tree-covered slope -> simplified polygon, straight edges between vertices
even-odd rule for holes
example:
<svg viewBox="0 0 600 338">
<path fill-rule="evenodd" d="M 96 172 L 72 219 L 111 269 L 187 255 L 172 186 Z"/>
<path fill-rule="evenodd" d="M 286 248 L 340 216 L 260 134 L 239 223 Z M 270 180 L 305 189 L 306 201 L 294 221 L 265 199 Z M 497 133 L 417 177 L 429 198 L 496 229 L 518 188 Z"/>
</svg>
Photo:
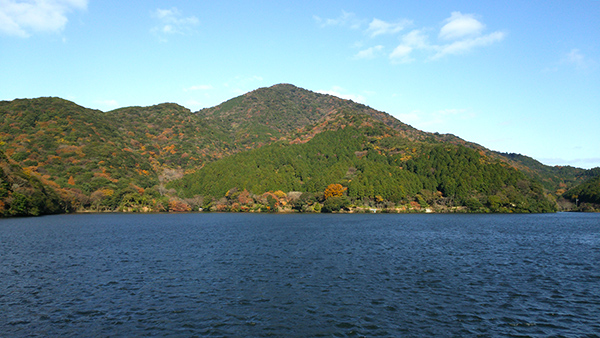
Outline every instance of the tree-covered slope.
<svg viewBox="0 0 600 338">
<path fill-rule="evenodd" d="M 430 204 L 464 206 L 468 202 L 474 208 L 480 206 L 495 211 L 488 197 L 499 194 L 508 195 L 539 196 L 537 181 L 556 196 L 584 181 L 587 171 L 575 167 L 552 168 L 523 156 L 497 153 L 453 135 L 422 132 L 385 113 L 352 101 L 317 93 L 287 84 L 254 90 L 213 107 L 194 112 L 176 104 L 166 103 L 148 107 L 128 107 L 106 112 L 89 109 L 59 98 L 20 99 L 0 102 L 0 148 L 12 165 L 17 165 L 31 178 L 52 189 L 71 208 L 82 210 L 155 210 L 181 209 L 179 196 L 205 195 L 218 198 L 234 187 L 255 191 L 286 190 L 320 193 L 331 183 L 343 184 L 345 196 L 356 201 L 362 199 L 395 203 L 424 199 Z M 513 173 L 515 167 L 529 177 L 527 184 Z M 186 178 L 170 186 L 182 191 L 170 190 L 164 185 L 186 174 Z M 460 177 L 459 173 L 469 173 L 469 178 Z M 474 164 L 473 155 L 482 163 Z M 429 163 L 432 156 L 439 160 Z"/>
<path fill-rule="evenodd" d="M 389 115 L 364 105 L 330 95 L 317 93 L 288 84 L 280 84 L 265 88 L 260 88 L 227 101 L 217 106 L 198 111 L 198 115 L 204 118 L 210 123 L 218 127 L 223 131 L 231 134 L 233 139 L 239 144 L 250 146 L 269 143 L 275 140 L 293 138 L 296 132 L 305 129 L 312 129 L 332 116 L 348 112 L 366 114 L 383 123 L 394 128 L 408 137 L 423 138 L 425 134 L 401 122 Z"/>
<path fill-rule="evenodd" d="M 59 98 L 40 98 L 28 100 L 17 100 L 0 103 L 0 128 L 1 146 L 4 153 L 45 184 L 53 186 L 63 195 L 70 196 L 75 207 L 90 205 L 92 196 L 111 195 L 130 186 L 148 188 L 158 184 L 157 175 L 149 159 L 133 149 L 127 137 L 129 132 L 118 128 L 118 121 L 113 120 L 101 111 L 88 109 Z"/>
<path fill-rule="evenodd" d="M 364 125 L 371 119 L 359 113 L 354 119 L 350 119 L 343 128 L 321 132 L 304 144 L 278 143 L 228 157 L 206 165 L 203 169 L 171 183 L 171 187 L 178 189 L 188 198 L 197 195 L 220 198 L 232 191 L 247 191 L 256 195 L 279 190 L 285 192 L 295 191 L 313 193 L 317 199 L 330 184 L 339 184 L 344 187 L 347 197 L 356 205 L 371 205 L 385 201 L 390 205 L 408 205 L 412 202 L 422 201 L 436 210 L 447 210 L 454 207 L 464 207 L 474 211 L 511 212 L 546 212 L 555 210 L 553 204 L 545 195 L 541 186 L 516 170 L 496 160 L 483 156 L 468 147 L 450 144 L 409 141 L 390 128 L 382 124 Z"/>
<path fill-rule="evenodd" d="M 0 216 L 37 216 L 43 214 L 48 214 L 65 212 L 69 211 L 71 207 L 67 200 L 58 195 L 56 191 L 51 187 L 45 185 L 38 179 L 25 172 L 21 167 L 9 160 L 3 152 L 0 152 Z"/>
<path fill-rule="evenodd" d="M 576 210 L 582 210 L 587 211 L 600 210 L 600 167 L 598 167 L 587 171 L 589 178 L 582 183 L 570 189 L 563 194 L 563 197 L 576 204 Z"/>
<path fill-rule="evenodd" d="M 519 154 L 509 153 L 495 153 L 501 157 L 505 158 L 507 162 L 525 174 L 529 177 L 539 181 L 546 189 L 553 192 L 558 195 L 564 193 L 567 187 L 572 187 L 581 183 L 590 177 L 589 171 L 581 168 L 577 168 L 569 166 L 547 166 L 530 157 Z"/>
</svg>

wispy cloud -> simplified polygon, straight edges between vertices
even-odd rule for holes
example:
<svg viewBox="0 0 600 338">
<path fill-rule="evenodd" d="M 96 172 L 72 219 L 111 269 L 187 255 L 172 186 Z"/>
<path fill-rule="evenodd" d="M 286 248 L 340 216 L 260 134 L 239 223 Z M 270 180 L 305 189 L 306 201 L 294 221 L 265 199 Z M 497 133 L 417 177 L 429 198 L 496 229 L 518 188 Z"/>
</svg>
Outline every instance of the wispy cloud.
<svg viewBox="0 0 600 338">
<path fill-rule="evenodd" d="M 166 42 L 168 35 L 176 34 L 183 35 L 193 32 L 196 26 L 199 25 L 199 19 L 194 16 L 185 17 L 178 8 L 174 7 L 170 9 L 157 9 L 152 13 L 152 17 L 158 21 L 158 25 L 152 28 L 152 32 L 158 36 L 162 41 Z"/>
<path fill-rule="evenodd" d="M 184 89 L 184 91 L 204 91 L 213 89 L 213 86 L 211 85 L 195 85 Z"/>
<path fill-rule="evenodd" d="M 318 93 L 332 95 L 343 99 L 352 100 L 352 101 L 364 104 L 366 102 L 366 98 L 363 95 L 344 93 L 345 89 L 341 87 L 337 86 L 333 86 L 332 89 L 328 90 L 321 90 L 317 91 Z"/>
<path fill-rule="evenodd" d="M 424 32 L 426 30 L 414 30 L 402 37 L 401 44 L 396 47 L 390 55 L 390 59 L 394 62 L 410 62 L 416 60 L 412 55 L 413 51 L 419 50 L 425 53 L 427 59 L 432 60 L 438 59 L 448 55 L 456 55 L 466 53 L 476 48 L 490 45 L 503 40 L 506 36 L 505 32 L 497 31 L 484 35 L 485 25 L 476 19 L 473 14 L 463 14 L 459 12 L 452 12 L 450 18 L 444 19 L 444 24 L 439 32 L 438 37 L 442 42 L 438 44 L 432 44 L 428 42 L 429 38 Z"/>
<path fill-rule="evenodd" d="M 404 35 L 401 39 L 401 44 L 396 47 L 388 57 L 395 63 L 408 63 L 414 61 L 415 59 L 411 53 L 415 50 L 429 50 L 435 48 L 429 44 L 428 40 L 428 36 L 421 30 L 414 30 Z"/>
<path fill-rule="evenodd" d="M 368 48 L 364 48 L 354 55 L 354 59 L 371 59 L 384 55 L 383 51 L 387 49 L 389 60 L 393 63 L 409 63 L 421 59 L 425 61 L 432 61 L 450 55 L 457 55 L 467 53 L 477 48 L 488 46 L 503 40 L 507 34 L 501 31 L 496 31 L 486 34 L 486 25 L 474 14 L 464 14 L 458 11 L 453 11 L 450 16 L 442 21 L 439 29 L 425 27 L 413 30 L 401 36 L 399 44 L 388 39 L 387 43 L 396 45 L 386 48 L 386 44 L 380 44 Z M 395 36 L 402 33 L 408 27 L 413 26 L 413 20 L 403 19 L 391 22 L 385 21 L 377 18 L 373 18 L 366 29 L 362 32 L 371 38 L 382 39 L 386 36 Z M 359 19 L 354 13 L 342 11 L 342 15 L 334 19 L 325 19 L 315 16 L 314 18 L 321 27 L 334 26 L 357 28 L 367 21 Z M 579 56 L 576 52 L 569 56 L 575 65 L 583 66 Z M 364 41 L 354 44 L 362 46 Z"/>
<path fill-rule="evenodd" d="M 595 69 L 597 65 L 595 61 L 586 56 L 578 49 L 573 49 L 568 53 L 567 53 L 563 59 L 563 63 L 568 64 L 574 66 L 576 70 L 582 71 L 586 71 Z"/>
<path fill-rule="evenodd" d="M 392 61 L 396 63 L 407 63 L 411 62 L 415 60 L 411 55 L 412 52 L 414 48 L 409 45 L 407 45 L 401 44 L 396 47 L 389 56 Z"/>
<path fill-rule="evenodd" d="M 431 59 L 436 59 L 444 56 L 450 54 L 456 55 L 468 52 L 477 47 L 487 46 L 504 39 L 505 33 L 497 31 L 499 32 L 494 32 L 487 35 L 470 38 L 465 39 L 453 42 L 450 44 L 439 46 L 435 46 L 438 51 Z"/>
<path fill-rule="evenodd" d="M 403 30 L 404 28 L 413 22 L 409 20 L 403 20 L 396 22 L 391 23 L 375 18 L 374 18 L 369 25 L 366 31 L 371 37 L 375 37 L 379 35 L 390 34 L 395 34 Z"/>
<path fill-rule="evenodd" d="M 62 31 L 66 25 L 68 21 L 67 15 L 74 10 L 86 10 L 88 1 L 86 0 L 44 0 L 28 1 L 6 0 L 0 0 L 0 34 L 25 38 L 30 36 L 34 33 L 48 32 L 53 33 Z"/>
<path fill-rule="evenodd" d="M 581 50 L 577 48 L 573 48 L 570 52 L 564 53 L 559 57 L 557 61 L 546 67 L 542 69 L 542 72 L 547 73 L 551 73 L 559 71 L 561 69 L 573 69 L 579 72 L 586 73 L 595 71 L 598 67 L 598 63 L 593 59 L 584 54 Z"/>
<path fill-rule="evenodd" d="M 382 45 L 378 45 L 373 47 L 372 47 L 359 51 L 355 56 L 355 58 L 360 59 L 371 59 L 375 57 L 382 52 L 384 47 Z"/>
<path fill-rule="evenodd" d="M 359 29 L 364 21 L 358 19 L 356 15 L 353 13 L 342 10 L 342 14 L 336 18 L 322 18 L 318 16 L 313 16 L 314 19 L 321 27 L 334 26 L 348 27 L 354 29 Z"/>
</svg>

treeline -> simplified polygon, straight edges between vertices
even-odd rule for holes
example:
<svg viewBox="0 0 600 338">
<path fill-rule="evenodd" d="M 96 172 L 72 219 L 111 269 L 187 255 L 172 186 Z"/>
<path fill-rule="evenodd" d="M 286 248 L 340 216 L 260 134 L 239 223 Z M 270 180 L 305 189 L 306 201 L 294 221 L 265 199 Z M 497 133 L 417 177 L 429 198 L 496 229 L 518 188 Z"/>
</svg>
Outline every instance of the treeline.
<svg viewBox="0 0 600 338">
<path fill-rule="evenodd" d="M 309 193 L 317 200 L 325 201 L 320 197 L 330 184 L 339 184 L 345 188 L 344 196 L 354 205 L 371 206 L 384 204 L 387 208 L 415 203 L 438 210 L 462 207 L 475 212 L 549 212 L 555 210 L 553 203 L 545 195 L 541 186 L 514 169 L 483 156 L 471 149 L 457 145 L 407 143 L 403 138 L 383 137 L 384 130 L 374 126 L 360 128 L 348 127 L 334 131 L 323 131 L 305 144 L 291 144 L 279 143 L 236 155 L 211 163 L 194 173 L 170 183 L 169 187 L 179 191 L 183 198 L 200 197 L 211 200 L 217 200 L 233 189 L 260 195 L 270 191 L 302 192 Z"/>
<path fill-rule="evenodd" d="M 493 161 L 466 147 L 441 145 L 436 145 L 429 152 L 414 159 L 406 162 L 406 169 L 417 174 L 421 179 L 424 189 L 440 191 L 450 204 L 466 205 L 470 210 L 489 210 L 493 212 L 551 212 L 556 210 L 554 200 L 549 196 L 545 195 L 543 187 L 537 182 L 527 178 L 524 174 L 501 162 Z"/>
</svg>

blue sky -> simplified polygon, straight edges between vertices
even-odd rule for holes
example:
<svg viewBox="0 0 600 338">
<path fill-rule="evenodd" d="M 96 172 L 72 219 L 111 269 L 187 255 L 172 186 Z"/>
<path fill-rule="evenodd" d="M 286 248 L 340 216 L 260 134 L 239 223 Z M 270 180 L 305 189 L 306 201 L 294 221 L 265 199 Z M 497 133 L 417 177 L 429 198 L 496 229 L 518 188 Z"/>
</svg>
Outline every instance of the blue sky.
<svg viewBox="0 0 600 338">
<path fill-rule="evenodd" d="M 525 154 L 549 165 L 571 165 L 585 168 L 600 167 L 600 1 L 328 1 L 324 2 L 256 1 L 186 1 L 0 0 L 0 100 L 46 96 L 58 96 L 88 107 L 106 111 L 125 106 L 145 106 L 165 102 L 176 102 L 194 111 L 211 106 L 251 90 L 279 83 L 291 83 L 307 89 L 352 99 L 388 113 L 419 129 L 432 132 L 451 133 L 494 150 Z"/>
</svg>

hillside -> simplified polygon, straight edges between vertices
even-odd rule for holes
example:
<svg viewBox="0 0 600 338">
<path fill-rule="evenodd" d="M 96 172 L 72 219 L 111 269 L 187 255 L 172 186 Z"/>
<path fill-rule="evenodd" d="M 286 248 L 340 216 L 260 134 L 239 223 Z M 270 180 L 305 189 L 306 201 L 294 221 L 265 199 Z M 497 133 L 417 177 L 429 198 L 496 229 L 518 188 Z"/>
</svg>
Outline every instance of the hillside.
<svg viewBox="0 0 600 338">
<path fill-rule="evenodd" d="M 192 207 L 233 204 L 228 192 L 237 191 L 258 196 L 278 191 L 280 204 L 293 203 L 294 198 L 286 195 L 291 191 L 311 193 L 303 197 L 324 204 L 323 193 L 330 184 L 340 184 L 344 192 L 342 196 L 354 205 L 399 207 L 413 204 L 438 210 L 509 211 L 548 211 L 539 201 L 549 200 L 552 205 L 555 198 L 586 179 L 588 170 L 567 167 L 549 167 L 522 155 L 497 153 L 452 135 L 422 132 L 384 113 L 355 102 L 302 89 L 288 83 L 255 90 L 213 107 L 194 112 L 176 104 L 166 103 L 148 107 L 128 107 L 106 112 L 89 109 L 59 98 L 22 99 L 0 102 L 0 148 L 11 162 L 45 187 L 52 187 L 67 209 L 145 211 L 186 210 Z M 503 203 L 491 203 L 489 197 L 497 195 Z M 519 204 L 512 201 L 522 197 L 528 202 Z"/>
<path fill-rule="evenodd" d="M 330 186 L 340 186 L 344 193 L 345 203 L 338 208 L 354 206 L 360 209 L 383 208 L 389 211 L 417 211 L 425 208 L 434 211 L 516 212 L 546 212 L 554 210 L 553 203 L 546 197 L 540 184 L 529 179 L 521 173 L 497 160 L 488 158 L 467 147 L 450 144 L 417 142 L 408 140 L 384 124 L 378 124 L 359 112 L 353 116 L 346 116 L 344 127 L 321 132 L 305 143 L 293 144 L 282 142 L 234 155 L 207 165 L 202 169 L 168 185 L 182 192 L 184 198 L 203 198 L 203 207 L 224 210 L 240 208 L 262 208 L 263 200 L 272 192 L 279 191 L 279 195 L 275 197 L 275 204 L 297 203 L 297 199 L 284 192 L 297 192 L 310 193 L 313 198 L 307 201 L 300 201 L 299 209 L 306 210 L 313 208 L 317 202 L 322 203 L 324 208 L 329 199 L 324 194 Z M 245 192 L 245 202 L 238 200 L 235 193 Z"/>
<path fill-rule="evenodd" d="M 71 207 L 64 197 L 59 196 L 53 188 L 45 185 L 37 178 L 27 173 L 18 165 L 14 163 L 2 152 L 0 152 L 0 216 L 37 216 L 43 214 L 51 214 L 71 211 Z"/>
<path fill-rule="evenodd" d="M 579 211 L 600 211 L 600 168 L 597 167 L 586 172 L 587 179 L 582 183 L 566 191 L 561 197 L 574 204 L 573 209 Z"/>
</svg>

